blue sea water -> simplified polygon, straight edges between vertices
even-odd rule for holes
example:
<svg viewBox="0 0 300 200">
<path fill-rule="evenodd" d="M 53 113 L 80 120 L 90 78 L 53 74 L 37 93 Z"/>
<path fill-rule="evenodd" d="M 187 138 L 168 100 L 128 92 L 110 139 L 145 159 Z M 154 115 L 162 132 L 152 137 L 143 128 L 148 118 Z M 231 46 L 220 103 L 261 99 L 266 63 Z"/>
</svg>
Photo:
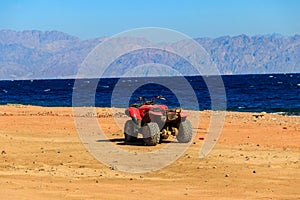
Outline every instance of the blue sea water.
<svg viewBox="0 0 300 200">
<path fill-rule="evenodd" d="M 171 107 L 177 107 L 181 106 L 187 109 L 195 109 L 199 108 L 201 110 L 212 109 L 211 102 L 211 96 L 205 82 L 201 76 L 192 76 L 190 77 L 185 77 L 193 89 L 197 97 L 198 103 L 194 101 L 189 101 L 189 94 L 184 88 L 180 88 L 180 84 L 175 84 L 178 90 L 187 98 L 180 103 L 176 95 L 168 88 L 162 85 L 156 83 L 160 79 L 172 83 L 176 83 L 178 77 L 169 77 L 151 78 L 150 82 L 137 88 L 134 87 L 140 82 L 144 83 L 146 78 L 130 78 L 122 79 L 123 85 L 122 92 L 116 95 L 118 97 L 113 96 L 114 100 L 112 105 L 112 95 L 116 85 L 121 80 L 117 78 L 93 79 L 84 79 L 76 80 L 77 84 L 74 87 L 75 79 L 37 80 L 26 80 L 0 81 L 0 104 L 18 104 L 46 106 L 59 106 L 63 107 L 80 106 L 87 106 L 108 107 L 113 106 L 118 107 L 126 107 L 137 97 L 142 96 L 150 98 L 154 96 L 160 95 L 164 96 L 167 100 L 160 103 L 164 103 Z M 267 74 L 263 75 L 226 75 L 222 77 L 226 94 L 226 110 L 233 111 L 242 111 L 259 112 L 263 111 L 271 113 L 281 113 L 291 115 L 300 115 L 300 74 Z M 81 93 L 74 98 L 73 93 L 80 89 Z M 123 92 L 131 95 L 129 103 Z M 212 80 L 216 77 L 205 77 Z M 72 102 L 75 98 L 76 103 Z"/>
</svg>

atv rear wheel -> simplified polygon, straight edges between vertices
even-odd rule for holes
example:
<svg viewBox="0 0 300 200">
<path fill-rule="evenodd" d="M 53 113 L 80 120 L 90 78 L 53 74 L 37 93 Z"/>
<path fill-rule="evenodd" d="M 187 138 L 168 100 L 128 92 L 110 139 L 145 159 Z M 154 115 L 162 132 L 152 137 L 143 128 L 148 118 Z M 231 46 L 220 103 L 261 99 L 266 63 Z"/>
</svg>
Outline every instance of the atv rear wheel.
<svg viewBox="0 0 300 200">
<path fill-rule="evenodd" d="M 126 121 L 124 128 L 124 138 L 125 136 L 124 141 L 127 142 L 133 142 L 137 141 L 137 125 L 131 120 L 127 120 L 129 121 Z"/>
<path fill-rule="evenodd" d="M 153 146 L 157 145 L 160 141 L 160 131 L 159 127 L 157 123 L 149 122 L 151 123 L 147 123 L 143 128 L 143 137 L 145 144 L 145 145 L 149 146 Z"/>
<path fill-rule="evenodd" d="M 178 142 L 183 143 L 187 143 L 191 141 L 192 137 L 192 126 L 190 121 L 186 119 L 186 120 L 181 122 L 180 124 L 179 131 L 178 135 L 176 137 L 178 141 Z"/>
</svg>

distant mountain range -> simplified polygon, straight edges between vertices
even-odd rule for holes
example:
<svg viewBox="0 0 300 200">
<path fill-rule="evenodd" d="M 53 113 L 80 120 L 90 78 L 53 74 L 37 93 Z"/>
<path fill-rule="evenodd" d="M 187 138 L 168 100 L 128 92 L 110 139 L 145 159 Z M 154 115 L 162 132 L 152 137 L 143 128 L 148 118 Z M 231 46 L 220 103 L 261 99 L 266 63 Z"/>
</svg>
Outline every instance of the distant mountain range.
<svg viewBox="0 0 300 200">
<path fill-rule="evenodd" d="M 0 30 L 0 79 L 20 79 L 53 78 L 70 78 L 75 77 L 79 66 L 91 50 L 105 38 L 95 38 L 86 40 L 82 40 L 77 37 L 69 35 L 65 33 L 56 31 L 23 31 L 19 32 L 10 30 Z M 227 36 L 216 38 L 196 38 L 195 40 L 204 47 L 210 56 L 212 61 L 216 64 L 221 74 L 246 74 L 269 73 L 300 73 L 300 35 L 286 37 L 276 34 L 271 35 L 252 36 L 242 35 L 232 37 Z M 147 62 L 161 63 L 163 55 L 152 53 L 139 52 L 147 56 L 136 61 L 137 64 Z M 120 58 L 115 64 L 125 67 L 132 63 L 132 56 Z M 177 62 L 178 67 L 183 67 L 184 63 L 178 64 Z M 190 73 L 187 67 L 186 76 Z M 167 61 L 166 63 L 173 63 Z"/>
</svg>

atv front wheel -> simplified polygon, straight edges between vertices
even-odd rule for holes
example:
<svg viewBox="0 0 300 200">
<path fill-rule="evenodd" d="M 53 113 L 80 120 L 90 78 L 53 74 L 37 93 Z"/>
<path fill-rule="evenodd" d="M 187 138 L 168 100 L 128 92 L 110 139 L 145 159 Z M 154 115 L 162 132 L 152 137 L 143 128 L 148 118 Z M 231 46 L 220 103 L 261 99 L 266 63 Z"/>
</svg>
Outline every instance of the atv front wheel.
<svg viewBox="0 0 300 200">
<path fill-rule="evenodd" d="M 191 141 L 192 137 L 192 126 L 190 121 L 186 119 L 186 120 L 181 122 L 180 124 L 179 131 L 178 135 L 176 137 L 178 141 L 178 142 L 183 143 L 187 143 Z"/>
<path fill-rule="evenodd" d="M 137 125 L 131 120 L 127 120 L 129 121 L 126 121 L 124 128 L 124 137 L 125 137 L 124 141 L 127 142 L 133 142 L 137 141 Z"/>
<path fill-rule="evenodd" d="M 159 127 L 157 123 L 149 122 L 151 123 L 147 123 L 143 128 L 143 137 L 145 144 L 145 145 L 150 146 L 154 146 L 158 144 L 160 140 L 160 131 Z"/>
</svg>

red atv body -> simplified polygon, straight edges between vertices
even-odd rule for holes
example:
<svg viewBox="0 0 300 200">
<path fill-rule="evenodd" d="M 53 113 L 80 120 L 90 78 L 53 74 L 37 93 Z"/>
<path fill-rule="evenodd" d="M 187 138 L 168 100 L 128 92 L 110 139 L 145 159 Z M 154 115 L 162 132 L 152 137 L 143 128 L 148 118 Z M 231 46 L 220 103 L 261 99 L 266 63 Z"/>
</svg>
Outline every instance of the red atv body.
<svg viewBox="0 0 300 200">
<path fill-rule="evenodd" d="M 165 105 L 157 104 L 155 103 L 155 99 L 164 99 L 163 97 L 160 96 L 152 98 L 149 102 L 142 97 L 138 98 L 138 100 L 143 102 L 139 104 L 131 104 L 129 108 L 125 112 L 131 119 L 126 122 L 124 129 L 125 142 L 133 142 L 137 140 L 138 133 L 142 134 L 145 145 L 155 145 L 159 143 L 164 139 L 166 139 L 171 135 L 176 136 L 177 140 L 182 143 L 186 143 L 191 141 L 192 137 L 192 127 L 190 122 L 187 118 L 187 114 L 182 112 L 180 108 L 170 109 Z"/>
</svg>

